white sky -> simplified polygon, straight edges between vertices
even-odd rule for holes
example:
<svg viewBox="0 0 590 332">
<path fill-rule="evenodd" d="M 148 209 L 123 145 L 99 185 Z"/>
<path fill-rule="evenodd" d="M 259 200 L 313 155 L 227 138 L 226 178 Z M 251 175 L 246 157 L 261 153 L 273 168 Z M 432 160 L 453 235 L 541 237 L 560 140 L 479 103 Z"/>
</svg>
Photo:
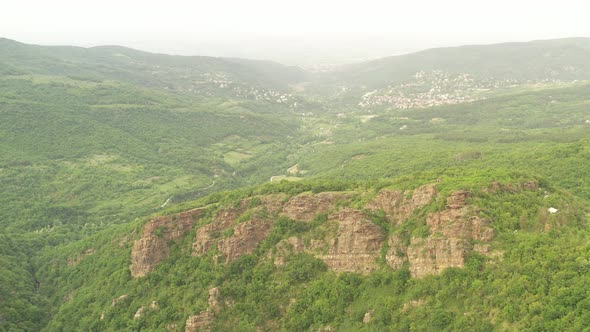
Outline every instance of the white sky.
<svg viewBox="0 0 590 332">
<path fill-rule="evenodd" d="M 360 1 L 342 0 L 241 0 L 186 1 L 182 0 L 1 0 L 0 13 L 0 36 L 33 44 L 63 44 L 85 46 L 115 44 L 164 53 L 235 56 L 272 59 L 292 63 L 342 61 L 402 53 L 430 47 L 568 37 L 590 37 L 590 1 L 578 0 L 549 1 L 545 0 L 402 0 L 364 0 Z"/>
</svg>

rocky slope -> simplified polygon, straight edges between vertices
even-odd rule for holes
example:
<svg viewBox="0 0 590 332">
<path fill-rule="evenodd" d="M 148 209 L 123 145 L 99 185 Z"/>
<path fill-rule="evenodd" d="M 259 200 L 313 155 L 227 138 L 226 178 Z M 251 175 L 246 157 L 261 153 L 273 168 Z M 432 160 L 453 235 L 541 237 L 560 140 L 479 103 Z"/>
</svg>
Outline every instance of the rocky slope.
<svg viewBox="0 0 590 332">
<path fill-rule="evenodd" d="M 466 256 L 470 251 L 475 250 L 481 253 L 488 253 L 489 245 L 479 243 L 488 243 L 493 239 L 494 231 L 489 225 L 489 221 L 479 217 L 477 208 L 467 205 L 466 200 L 469 196 L 469 192 L 457 191 L 447 198 L 446 210 L 431 213 L 426 220 L 430 233 L 426 238 L 412 237 L 408 246 L 404 245 L 398 236 L 392 236 L 389 241 L 390 247 L 386 258 L 389 265 L 395 269 L 401 267 L 404 261 L 409 261 L 411 275 L 415 277 L 423 277 L 427 275 L 440 273 L 444 269 L 452 267 L 464 267 Z M 476 245 L 471 245 L 475 241 Z"/>
<path fill-rule="evenodd" d="M 220 311 L 219 296 L 219 288 L 213 288 L 209 290 L 208 309 L 202 312 L 197 315 L 191 316 L 187 319 L 185 326 L 185 332 L 192 332 L 201 331 L 209 328 L 213 321 L 215 317 L 216 312 Z"/>
<path fill-rule="evenodd" d="M 573 225 L 570 220 L 583 220 L 584 215 L 575 216 L 576 204 L 569 197 L 529 179 L 506 182 L 491 180 L 468 186 L 436 175 L 422 186 L 392 182 L 375 189 L 363 185 L 333 186 L 343 191 L 323 191 L 302 183 L 284 183 L 202 200 L 203 207 L 156 218 L 139 227 L 129 227 L 125 233 L 107 241 L 119 251 L 120 268 L 124 268 L 131 259 L 130 273 L 119 270 L 123 280 L 107 289 L 108 297 L 90 306 L 88 312 L 98 330 L 117 330 L 125 327 L 163 329 L 168 331 L 281 330 L 359 329 L 365 326 L 378 330 L 406 316 L 418 317 L 425 310 L 430 314 L 442 295 L 448 297 L 443 304 L 460 317 L 467 313 L 503 308 L 504 304 L 493 304 L 493 309 L 484 309 L 490 305 L 488 294 L 497 294 L 495 279 L 505 278 L 496 284 L 501 288 L 513 282 L 510 273 L 523 264 L 517 260 L 530 257 L 533 253 L 520 254 L 507 242 L 523 240 L 522 249 L 534 251 L 537 245 L 551 240 L 563 225 Z M 63 267 L 70 270 L 85 269 L 92 273 L 93 262 L 104 257 L 104 246 L 97 244 L 76 249 L 76 254 L 64 257 Z M 75 310 L 88 300 L 84 288 L 67 292 L 68 302 L 63 306 Z M 470 306 L 452 309 L 453 302 L 464 306 L 466 297 L 471 299 Z M 504 296 L 520 296 L 517 286 Z M 477 321 L 493 321 L 486 312 Z M 560 213 L 550 214 L 548 206 L 559 208 Z M 348 317 L 348 323 L 338 322 L 337 317 Z"/>
<path fill-rule="evenodd" d="M 168 261 L 172 247 L 183 241 L 182 255 L 188 255 L 223 271 L 232 271 L 232 264 L 268 264 L 275 271 L 291 271 L 294 257 L 311 257 L 337 275 L 352 273 L 369 277 L 376 271 L 407 271 L 408 276 L 418 279 L 441 274 L 449 268 L 463 268 L 473 255 L 501 263 L 503 253 L 494 239 L 498 231 L 493 221 L 476 202 L 486 195 L 506 196 L 519 195 L 535 197 L 542 203 L 544 193 L 533 180 L 519 184 L 504 184 L 492 181 L 488 186 L 476 191 L 440 189 L 439 183 L 426 184 L 413 190 L 399 190 L 387 188 L 374 192 L 364 190 L 320 193 L 305 192 L 295 195 L 279 194 L 257 195 L 240 199 L 232 204 L 220 203 L 164 217 L 159 217 L 147 223 L 133 245 L 131 257 L 131 275 L 137 279 L 157 270 L 159 265 Z M 209 291 L 208 304 L 168 326 L 170 331 L 188 331 L 215 330 L 233 318 L 226 316 L 239 303 L 242 290 L 232 290 L 226 280 L 212 279 L 206 284 Z M 278 315 L 286 315 L 297 307 L 297 298 L 280 306 Z M 373 319 L 374 308 L 368 308 L 361 320 L 369 325 Z M 269 329 L 278 328 L 272 319 L 260 325 Z M 419 306 L 403 305 L 404 311 L 418 310 Z M 303 272 L 277 272 L 280 273 L 302 273 L 304 280 L 311 275 Z M 247 284 L 259 282 L 247 276 Z M 422 303 L 419 297 L 407 303 Z M 271 283 L 263 287 L 280 287 Z"/>
<path fill-rule="evenodd" d="M 206 209 L 195 209 L 170 216 L 161 217 L 153 220 L 144 226 L 142 237 L 134 243 L 132 251 L 130 271 L 133 277 L 141 277 L 152 271 L 156 265 L 169 256 L 169 242 L 179 240 L 194 226 L 195 222 L 203 213 Z"/>
<path fill-rule="evenodd" d="M 192 256 L 202 256 L 211 253 L 218 263 L 229 263 L 245 255 L 253 254 L 272 231 L 277 218 L 286 217 L 293 223 L 309 223 L 322 216 L 327 216 L 325 222 L 320 222 L 308 232 L 281 240 L 269 254 L 277 265 L 282 265 L 289 253 L 309 253 L 324 261 L 329 268 L 337 272 L 353 272 L 367 274 L 377 269 L 386 243 L 388 248 L 384 253 L 385 262 L 395 271 L 408 262 L 412 276 L 419 277 L 439 273 L 448 267 L 462 267 L 468 254 L 473 250 L 485 254 L 489 253 L 489 242 L 495 237 L 489 221 L 479 216 L 479 209 L 468 204 L 469 192 L 457 191 L 446 197 L 446 209 L 427 214 L 424 221 L 429 231 L 421 236 L 412 235 L 404 240 L 398 232 L 388 233 L 387 228 L 375 222 L 380 212 L 384 214 L 385 221 L 393 229 L 399 228 L 419 211 L 441 198 L 434 184 L 422 186 L 412 191 L 382 190 L 361 209 L 355 209 L 349 206 L 356 193 L 344 192 L 303 193 L 290 198 L 266 196 L 243 200 L 237 207 L 219 209 L 210 222 L 198 227 L 192 246 Z M 160 217 L 146 224 L 141 237 L 135 241 L 132 252 L 131 274 L 135 277 L 145 276 L 169 255 L 169 245 L 171 241 L 177 241 L 190 231 L 203 214 L 204 209 L 197 209 L 167 217 Z"/>
</svg>

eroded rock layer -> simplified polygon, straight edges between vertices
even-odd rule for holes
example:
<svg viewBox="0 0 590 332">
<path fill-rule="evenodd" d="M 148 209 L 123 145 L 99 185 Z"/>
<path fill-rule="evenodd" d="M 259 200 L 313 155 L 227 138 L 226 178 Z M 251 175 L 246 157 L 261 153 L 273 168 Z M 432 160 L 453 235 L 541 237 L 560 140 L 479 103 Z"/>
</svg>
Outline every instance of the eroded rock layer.
<svg viewBox="0 0 590 332">
<path fill-rule="evenodd" d="M 428 205 L 439 197 L 435 185 L 425 185 L 411 191 L 382 190 L 362 211 L 343 206 L 353 194 L 329 192 L 316 194 L 307 193 L 295 196 L 288 200 L 283 196 L 262 196 L 245 200 L 230 208 L 220 210 L 209 224 L 201 226 L 197 231 L 193 246 L 193 255 L 202 256 L 214 250 L 217 262 L 229 263 L 244 255 L 253 254 L 271 232 L 275 221 L 281 215 L 289 217 L 294 223 L 311 221 L 322 213 L 329 213 L 327 220 L 319 225 L 317 231 L 293 236 L 282 241 L 267 256 L 278 266 L 283 265 L 289 254 L 305 252 L 323 260 L 330 269 L 337 272 L 353 272 L 367 274 L 377 269 L 383 246 L 387 242 L 389 248 L 384 258 L 391 268 L 398 269 L 409 263 L 411 275 L 418 278 L 437 273 L 451 267 L 463 267 L 468 254 L 473 251 L 492 256 L 489 244 L 495 234 L 486 219 L 480 218 L 478 209 L 468 204 L 470 192 L 458 191 L 446 198 L 446 209 L 427 214 L 425 235 L 408 237 L 395 233 L 388 238 L 386 227 L 377 224 L 371 219 L 384 212 L 387 220 L 393 227 L 397 227 L 411 218 L 417 210 Z M 169 240 L 177 241 L 189 231 L 205 210 L 197 209 L 168 217 L 163 217 L 150 221 L 144 228 L 143 235 L 133 246 L 131 271 L 134 277 L 143 276 L 169 255 Z"/>
<path fill-rule="evenodd" d="M 472 240 L 476 241 L 487 242 L 491 241 L 494 235 L 494 231 L 489 225 L 489 221 L 479 217 L 477 209 L 466 204 L 469 193 L 464 191 L 458 191 L 448 197 L 446 209 L 429 215 L 426 221 L 431 233 L 426 237 L 411 237 L 409 246 L 405 246 L 397 235 L 390 238 L 390 247 L 385 260 L 392 268 L 397 269 L 401 267 L 404 261 L 408 260 L 412 276 L 419 278 L 433 274 L 437 274 L 448 268 L 455 267 L 463 267 L 468 253 L 472 250 L 487 253 L 482 248 L 490 248 L 479 245 L 475 247 L 470 244 Z"/>
<path fill-rule="evenodd" d="M 428 184 L 430 185 L 424 185 L 411 192 L 395 190 L 381 190 L 376 198 L 367 204 L 366 208 L 374 212 L 381 210 L 385 212 L 387 218 L 397 224 L 401 224 L 411 216 L 416 209 L 423 207 L 430 203 L 436 196 L 439 193 L 434 185 Z"/>
<path fill-rule="evenodd" d="M 178 241 L 192 228 L 195 223 L 204 213 L 205 209 L 195 209 L 168 216 L 160 217 L 150 221 L 144 226 L 141 238 L 135 241 L 132 249 L 130 270 L 133 277 L 141 277 L 152 271 L 160 262 L 169 256 L 169 241 Z"/>
<path fill-rule="evenodd" d="M 369 273 L 373 271 L 378 267 L 376 262 L 386 237 L 382 228 L 374 223 L 370 219 L 364 212 L 347 208 L 341 210 L 335 215 L 331 219 L 338 222 L 338 231 L 336 237 L 330 241 L 329 254 L 320 256 L 332 270 L 339 272 L 348 272 Z"/>
<path fill-rule="evenodd" d="M 327 213 L 335 207 L 336 203 L 340 200 L 346 199 L 350 196 L 346 193 L 332 192 L 323 192 L 325 193 L 311 194 L 302 194 L 292 197 L 285 205 L 283 209 L 283 214 L 294 220 L 303 221 L 311 221 L 320 213 Z"/>
</svg>

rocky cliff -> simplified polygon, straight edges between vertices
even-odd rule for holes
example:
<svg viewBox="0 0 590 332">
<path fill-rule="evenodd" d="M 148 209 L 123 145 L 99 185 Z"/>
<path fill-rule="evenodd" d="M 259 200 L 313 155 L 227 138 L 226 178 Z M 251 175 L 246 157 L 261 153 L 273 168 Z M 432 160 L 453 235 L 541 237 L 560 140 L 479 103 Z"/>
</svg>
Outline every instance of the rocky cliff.
<svg viewBox="0 0 590 332">
<path fill-rule="evenodd" d="M 205 209 L 194 209 L 181 213 L 157 218 L 149 222 L 144 226 L 141 238 L 135 241 L 132 250 L 130 270 L 133 277 L 141 277 L 152 271 L 156 265 L 169 256 L 169 241 L 179 241 L 192 228 L 195 223 L 204 213 Z"/>
<path fill-rule="evenodd" d="M 544 195 L 536 183 L 527 182 L 522 184 L 506 184 L 494 183 L 477 191 L 438 189 L 436 184 L 423 185 L 413 190 L 383 189 L 376 193 L 366 190 L 343 192 L 304 193 L 291 196 L 285 194 L 248 197 L 230 204 L 209 205 L 207 209 L 197 209 L 152 220 L 146 224 L 133 246 L 131 261 L 131 273 L 133 277 L 141 277 L 151 272 L 160 263 L 169 257 L 171 247 L 183 240 L 183 248 L 191 252 L 195 263 L 207 262 L 222 274 L 233 270 L 231 264 L 244 255 L 254 255 L 246 262 L 268 269 L 269 273 L 300 280 L 297 274 L 299 259 L 313 267 L 314 274 L 327 269 L 337 273 L 354 273 L 368 275 L 377 270 L 386 269 L 407 271 L 415 279 L 443 273 L 446 269 L 464 267 L 472 255 L 485 255 L 500 263 L 502 254 L 494 240 L 495 232 L 491 220 L 485 218 L 481 209 L 486 207 L 486 215 L 494 215 L 484 203 L 493 195 L 510 200 L 510 195 L 528 191 L 524 196 L 536 196 L 542 203 Z M 236 310 L 233 304 L 239 301 L 241 288 L 235 289 L 218 277 L 201 286 L 210 288 L 208 308 L 188 312 L 168 330 L 178 330 L 184 321 L 185 331 L 201 331 L 227 325 L 215 319 L 228 319 L 228 312 Z M 140 321 L 154 312 L 144 304 L 133 308 L 136 321 Z M 284 299 L 278 310 L 282 316 L 297 306 Z M 359 319 L 369 325 L 374 319 L 373 308 L 368 308 Z M 130 305 L 125 294 L 113 301 L 112 307 Z M 262 325 L 271 330 L 279 326 L 275 320 L 271 319 Z M 413 299 L 408 306 L 405 311 L 421 305 L 420 299 Z M 75 263 L 84 258 L 89 251 L 70 261 Z M 109 310 L 105 310 L 104 320 L 109 320 Z M 235 278 L 251 278 L 245 273 Z M 192 247 L 185 248 L 187 240 L 192 242 Z M 224 302 L 219 301 L 220 294 L 225 294 Z M 239 280 L 249 286 L 251 281 Z"/>
<path fill-rule="evenodd" d="M 201 312 L 197 315 L 190 316 L 187 320 L 185 324 L 185 332 L 192 332 L 208 330 L 210 326 L 213 322 L 216 314 L 221 308 L 219 304 L 219 288 L 213 288 L 209 290 L 208 306 L 207 310 Z"/>
<path fill-rule="evenodd" d="M 221 210 L 216 216 L 212 223 L 202 226 L 197 232 L 193 246 L 193 256 L 202 256 L 215 248 L 219 253 L 218 259 L 223 256 L 226 263 L 233 261 L 241 256 L 253 253 L 258 246 L 268 235 L 272 228 L 273 222 L 269 216 L 275 215 L 281 210 L 280 197 L 264 197 L 260 199 L 260 204 L 250 208 L 252 200 L 245 200 L 241 202 L 239 207 Z M 252 215 L 252 219 L 239 223 L 238 218 L 242 217 L 246 211 Z"/>
<path fill-rule="evenodd" d="M 467 203 L 470 193 L 465 191 L 457 191 L 446 197 L 446 209 L 426 214 L 424 222 L 428 233 L 409 236 L 394 231 L 421 209 L 441 198 L 434 184 L 428 184 L 411 191 L 383 189 L 360 210 L 347 207 L 355 193 L 347 192 L 304 193 L 287 199 L 283 196 L 263 196 L 246 199 L 231 208 L 221 208 L 214 216 L 211 222 L 198 228 L 192 247 L 194 256 L 203 256 L 212 251 L 217 262 L 229 263 L 244 255 L 253 253 L 272 231 L 276 219 L 283 216 L 295 223 L 308 223 L 321 214 L 328 215 L 327 220 L 315 226 L 315 230 L 280 241 L 269 255 L 277 265 L 282 265 L 289 253 L 306 252 L 322 259 L 331 270 L 338 272 L 354 272 L 366 274 L 378 268 L 384 245 L 389 245 L 383 259 L 393 270 L 398 269 L 408 263 L 412 276 L 420 278 L 427 275 L 439 273 L 448 267 L 463 267 L 468 254 L 473 250 L 489 255 L 489 246 L 485 244 L 492 240 L 494 233 L 488 221 L 479 216 L 479 210 Z M 196 209 L 168 217 L 161 217 L 151 221 L 145 226 L 141 237 L 133 245 L 131 271 L 134 277 L 140 277 L 152 271 L 156 265 L 169 255 L 169 242 L 179 240 L 192 228 L 203 213 L 204 209 Z M 391 224 L 388 228 L 373 221 L 380 216 L 385 216 L 385 222 Z M 390 235 L 388 229 L 393 229 Z"/>
<path fill-rule="evenodd" d="M 405 245 L 397 235 L 392 236 L 389 240 L 390 247 L 386 257 L 388 264 L 395 269 L 400 268 L 406 260 L 409 264 L 412 276 L 420 278 L 432 274 L 436 274 L 447 268 L 454 267 L 463 267 L 468 253 L 475 248 L 471 242 L 490 242 L 495 234 L 488 221 L 479 217 L 477 208 L 467 205 L 466 200 L 470 194 L 464 191 L 458 191 L 448 197 L 445 210 L 432 213 L 428 215 L 426 222 L 429 228 L 429 235 L 425 237 L 411 237 L 409 245 Z M 475 249 L 484 252 L 485 246 L 476 246 Z"/>
<path fill-rule="evenodd" d="M 338 223 L 338 231 L 335 237 L 329 241 L 329 250 L 328 254 L 319 256 L 332 270 L 339 272 L 349 272 L 368 273 L 374 271 L 378 266 L 376 260 L 379 256 L 382 247 L 386 237 L 383 228 L 373 223 L 366 213 L 348 208 L 344 208 L 329 219 Z"/>
<path fill-rule="evenodd" d="M 407 219 L 412 216 L 415 210 L 429 204 L 438 193 L 435 185 L 429 184 L 420 187 L 413 191 L 387 190 L 381 190 L 376 198 L 367 205 L 366 208 L 374 212 L 381 210 L 385 212 L 386 217 L 391 221 L 397 224 L 403 223 Z"/>
<path fill-rule="evenodd" d="M 327 213 L 334 208 L 337 202 L 341 200 L 345 200 L 350 198 L 350 194 L 334 192 L 323 192 L 325 193 L 311 194 L 303 194 L 292 197 L 285 205 L 282 212 L 288 217 L 294 220 L 301 221 L 310 221 L 320 213 Z"/>
</svg>

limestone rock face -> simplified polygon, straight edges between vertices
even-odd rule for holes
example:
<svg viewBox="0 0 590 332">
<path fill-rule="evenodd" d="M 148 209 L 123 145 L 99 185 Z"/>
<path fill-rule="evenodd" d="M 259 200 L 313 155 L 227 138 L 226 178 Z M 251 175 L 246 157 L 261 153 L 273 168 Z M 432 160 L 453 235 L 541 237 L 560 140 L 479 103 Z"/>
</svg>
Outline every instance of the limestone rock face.
<svg viewBox="0 0 590 332">
<path fill-rule="evenodd" d="M 307 252 L 323 260 L 330 269 L 337 272 L 354 272 L 367 274 L 377 269 L 376 259 L 380 256 L 381 250 L 386 238 L 383 229 L 372 221 L 364 212 L 348 208 L 343 208 L 337 213 L 332 214 L 327 222 L 336 227 L 336 231 L 322 239 L 311 239 L 307 243 L 300 237 L 291 237 L 280 242 L 277 246 L 277 253 L 274 260 L 275 265 L 279 266 L 284 265 L 286 256 L 292 253 Z"/>
<path fill-rule="evenodd" d="M 372 201 L 368 203 L 366 207 L 374 212 L 376 212 L 382 209 L 385 212 L 387 219 L 397 224 L 401 224 L 411 216 L 415 210 L 430 203 L 432 199 L 436 196 L 438 192 L 435 185 L 430 184 L 428 185 L 424 185 L 413 191 L 411 196 L 406 192 L 391 190 L 381 190 L 377 197 Z"/>
<path fill-rule="evenodd" d="M 144 227 L 141 238 L 135 241 L 133 246 L 131 259 L 132 263 L 130 267 L 131 275 L 135 278 L 144 276 L 150 272 L 163 260 L 169 256 L 169 252 L 168 241 L 179 241 L 192 227 L 195 223 L 204 213 L 205 209 L 194 209 L 169 216 L 160 217 L 150 221 Z"/>
<path fill-rule="evenodd" d="M 216 246 L 219 251 L 225 255 L 226 262 L 230 262 L 244 255 L 253 253 L 258 246 L 268 235 L 272 228 L 273 222 L 270 220 L 260 219 L 256 219 L 240 223 L 236 225 L 237 220 L 242 213 L 246 211 L 247 202 L 242 202 L 242 206 L 236 209 L 221 210 L 212 223 L 202 226 L 197 232 L 195 240 L 193 244 L 193 256 L 199 256 L 204 255 Z M 223 238 L 223 232 L 233 228 L 233 235 Z M 267 209 L 275 205 L 265 201 L 263 207 Z"/>
<path fill-rule="evenodd" d="M 396 235 L 392 235 L 389 240 L 389 249 L 386 255 L 386 262 L 393 270 L 397 270 L 401 268 L 407 259 L 407 248 L 402 244 L 402 240 Z"/>
<path fill-rule="evenodd" d="M 398 269 L 407 258 L 412 276 L 419 278 L 433 274 L 437 274 L 448 268 L 455 267 L 463 267 L 468 253 L 473 250 L 483 253 L 489 252 L 489 246 L 477 245 L 472 247 L 470 240 L 488 242 L 492 240 L 494 233 L 487 220 L 480 218 L 476 209 L 466 205 L 466 200 L 469 196 L 468 192 L 458 191 L 447 198 L 447 210 L 433 213 L 429 215 L 426 221 L 430 229 L 430 235 L 425 238 L 412 237 L 409 246 L 404 247 L 399 238 L 394 236 L 389 240 L 390 248 L 386 257 L 388 263 L 393 269 Z"/>
<path fill-rule="evenodd" d="M 227 238 L 219 240 L 218 245 L 218 250 L 226 256 L 226 262 L 230 262 L 244 255 L 251 254 L 265 238 L 269 235 L 272 226 L 272 222 L 268 220 L 253 220 L 251 221 L 241 223 L 235 226 L 233 235 Z"/>
<path fill-rule="evenodd" d="M 465 206 L 466 204 L 466 200 L 470 195 L 470 193 L 466 191 L 457 191 L 448 197 L 446 201 L 446 205 L 448 209 L 459 209 Z"/>
<path fill-rule="evenodd" d="M 282 202 L 288 197 L 284 194 L 278 194 L 280 195 L 266 196 L 261 197 L 262 205 L 269 213 L 274 214 L 281 212 L 283 208 L 284 203 Z"/>
<path fill-rule="evenodd" d="M 410 265 L 410 272 L 412 276 L 419 278 L 433 274 L 437 274 L 450 267 L 463 267 L 466 251 L 465 244 L 462 239 L 430 238 L 427 239 L 413 238 L 410 245 L 407 250 L 407 254 Z"/>
<path fill-rule="evenodd" d="M 295 220 L 308 222 L 313 220 L 316 215 L 329 212 L 335 206 L 338 201 L 349 197 L 349 195 L 345 193 L 333 192 L 322 192 L 324 193 L 312 194 L 301 194 L 293 197 L 284 205 L 283 212 L 287 217 Z"/>
<path fill-rule="evenodd" d="M 187 319 L 185 326 L 185 332 L 191 332 L 204 331 L 209 330 L 210 325 L 214 322 L 214 313 L 210 311 L 204 311 L 197 315 L 191 316 Z"/>
<path fill-rule="evenodd" d="M 385 236 L 382 228 L 371 221 L 364 212 L 346 208 L 330 218 L 338 221 L 338 231 L 336 237 L 330 241 L 329 254 L 319 257 L 333 270 L 339 272 L 348 272 L 369 273 L 377 268 L 376 259 L 379 255 L 383 244 L 385 240 Z"/>
<path fill-rule="evenodd" d="M 142 316 L 145 309 L 144 307 L 140 307 L 140 309 L 139 307 L 134 315 L 133 319 L 135 320 L 141 318 L 141 316 Z"/>
<path fill-rule="evenodd" d="M 119 297 L 112 300 L 111 306 L 114 307 L 123 302 L 127 300 L 130 297 L 126 294 L 124 294 L 120 296 Z"/>
<path fill-rule="evenodd" d="M 447 209 L 443 211 L 434 213 L 429 216 L 427 220 L 428 225 L 432 234 L 440 233 L 446 237 L 451 238 L 457 238 L 472 239 L 480 241 L 491 241 L 494 235 L 493 229 L 489 227 L 489 221 L 479 218 L 477 209 L 466 205 L 465 201 L 469 194 L 468 192 L 458 191 L 447 198 Z"/>
<path fill-rule="evenodd" d="M 214 287 L 209 290 L 209 296 L 208 301 L 209 309 L 216 311 L 219 309 L 219 299 L 220 293 L 218 288 Z"/>
<path fill-rule="evenodd" d="M 168 323 L 170 324 L 166 324 L 166 327 L 165 325 L 166 330 L 171 332 L 176 331 L 178 331 L 178 324 L 176 323 Z"/>
<path fill-rule="evenodd" d="M 271 232 L 276 218 L 282 214 L 292 219 L 294 223 L 311 221 L 320 213 L 329 213 L 327 221 L 317 224 L 312 231 L 282 240 L 267 256 L 278 266 L 284 265 L 290 254 L 304 252 L 323 260 L 330 269 L 337 272 L 351 272 L 367 274 L 377 269 L 383 246 L 388 240 L 389 249 L 385 256 L 387 264 L 396 270 L 409 263 L 411 275 L 419 278 L 432 274 L 436 274 L 450 267 L 463 267 L 468 254 L 474 251 L 491 256 L 495 256 L 488 243 L 494 238 L 494 232 L 486 219 L 480 218 L 478 208 L 468 205 L 470 193 L 466 191 L 457 191 L 446 198 L 446 210 L 429 213 L 425 220 L 429 235 L 421 237 L 408 237 L 398 232 L 388 238 L 384 229 L 371 220 L 371 212 L 384 211 L 387 219 L 395 227 L 404 223 L 419 209 L 431 203 L 439 194 L 434 184 L 422 186 L 412 191 L 381 190 L 377 197 L 367 204 L 365 212 L 340 206 L 339 201 L 350 201 L 352 193 L 332 192 L 297 195 L 286 201 L 286 195 L 260 196 L 244 200 L 233 207 L 221 210 L 214 216 L 211 223 L 202 226 L 197 230 L 192 255 L 201 256 L 213 250 L 228 264 L 242 256 L 254 253 Z M 133 244 L 131 272 L 134 277 L 143 276 L 153 270 L 158 263 L 169 256 L 169 241 L 180 241 L 204 213 L 205 209 L 197 209 L 174 215 L 155 219 L 146 224 L 141 238 Z M 188 318 L 187 329 L 200 329 L 210 324 L 218 304 L 214 301 L 209 303 L 210 310 Z M 529 191 L 536 188 L 536 183 L 527 183 L 521 187 Z M 210 300 L 216 298 L 217 289 L 212 289 Z"/>
<path fill-rule="evenodd" d="M 205 311 L 203 311 L 197 315 L 191 316 L 187 319 L 185 326 L 185 332 L 189 332 L 204 331 L 209 330 L 210 325 L 214 322 L 215 314 L 219 312 L 220 308 L 219 303 L 219 288 L 213 288 L 209 290 L 209 299 L 208 297 L 209 308 Z"/>
<path fill-rule="evenodd" d="M 218 234 L 224 230 L 232 226 L 235 221 L 244 210 L 242 207 L 238 209 L 228 209 L 220 211 L 212 223 L 200 227 L 197 232 L 195 241 L 193 244 L 193 256 L 200 256 L 211 250 L 216 243 Z"/>
</svg>

